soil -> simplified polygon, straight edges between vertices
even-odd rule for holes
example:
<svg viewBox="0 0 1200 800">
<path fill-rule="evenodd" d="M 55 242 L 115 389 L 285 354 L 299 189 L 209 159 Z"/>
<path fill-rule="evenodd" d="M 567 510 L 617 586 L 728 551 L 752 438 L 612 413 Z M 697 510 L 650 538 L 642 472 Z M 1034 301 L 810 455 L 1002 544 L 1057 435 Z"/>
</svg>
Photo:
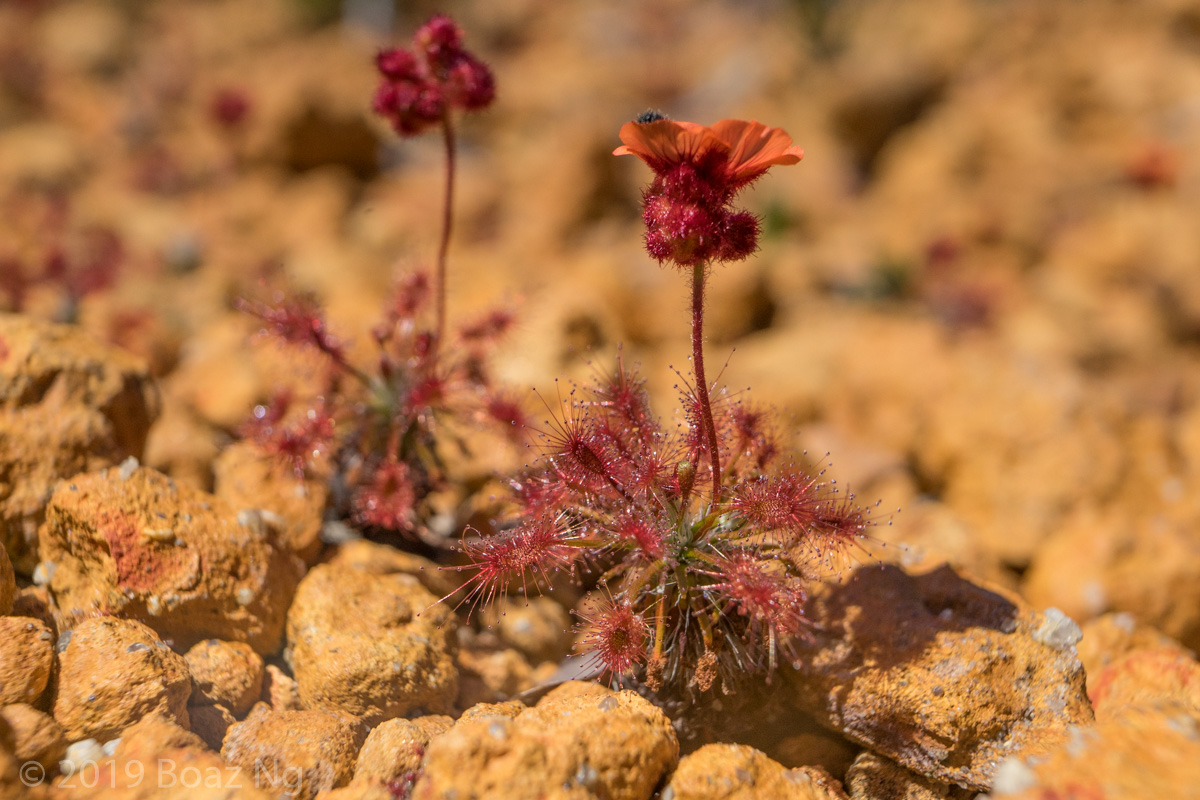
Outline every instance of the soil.
<svg viewBox="0 0 1200 800">
<path fill-rule="evenodd" d="M 756 0 L 430 2 L 17 0 L 0 5 L 0 797 L 606 798 L 1075 798 L 1192 797 L 1200 778 L 1200 225 L 1200 5 L 1194 0 Z M 709 376 L 772 412 L 782 445 L 874 507 L 869 542 L 809 593 L 810 630 L 771 673 L 701 693 L 654 692 L 652 679 L 600 685 L 572 657 L 577 609 L 598 575 L 472 613 L 443 601 L 468 576 L 451 544 L 467 529 L 490 531 L 503 476 L 536 459 L 538 450 L 467 430 L 445 466 L 459 481 L 414 501 L 429 523 L 419 535 L 378 535 L 345 511 L 353 487 L 320 469 L 299 472 L 239 435 L 256 409 L 283 393 L 308 398 L 324 385 L 325 361 L 267 338 L 238 300 L 269 301 L 277 290 L 312 295 L 352 360 L 372 362 L 372 330 L 397 278 L 435 263 L 445 159 L 437 131 L 403 140 L 370 111 L 378 49 L 403 43 L 436 10 L 452 14 L 497 78 L 496 102 L 457 121 L 455 220 L 449 255 L 449 318 L 460 323 L 506 303 L 517 321 L 494 355 L 493 376 L 532 411 L 620 357 L 645 378 L 654 406 L 673 426 L 690 355 L 687 277 L 646 254 L 639 201 L 652 173 L 637 159 L 612 157 L 620 126 L 650 107 L 682 120 L 755 119 L 784 129 L 806 153 L 799 165 L 774 168 L 737 199 L 761 218 L 761 248 L 750 260 L 713 267 L 707 288 Z"/>
</svg>

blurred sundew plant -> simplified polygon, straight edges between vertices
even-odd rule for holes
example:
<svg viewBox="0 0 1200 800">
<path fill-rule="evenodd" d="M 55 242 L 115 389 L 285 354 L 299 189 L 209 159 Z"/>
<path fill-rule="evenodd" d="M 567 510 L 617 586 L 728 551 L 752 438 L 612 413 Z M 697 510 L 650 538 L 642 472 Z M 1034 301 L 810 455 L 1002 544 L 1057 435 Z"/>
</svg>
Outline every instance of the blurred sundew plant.
<svg viewBox="0 0 1200 800">
<path fill-rule="evenodd" d="M 542 452 L 536 463 L 510 482 L 510 519 L 490 535 L 467 536 L 463 545 L 469 574 L 457 603 L 471 607 L 502 602 L 507 594 L 548 587 L 555 571 L 599 573 L 599 591 L 577 611 L 579 642 L 599 670 L 613 679 L 632 674 L 653 690 L 732 690 L 746 673 L 772 675 L 780 657 L 794 658 L 793 644 L 809 633 L 805 607 L 809 582 L 839 569 L 868 536 L 871 512 L 820 472 L 812 474 L 779 452 L 769 414 L 727 394 L 706 378 L 703 347 L 706 280 L 715 264 L 743 260 L 758 249 L 760 219 L 732 205 L 738 193 L 775 166 L 796 164 L 804 154 L 782 130 L 753 122 L 725 119 L 711 126 L 674 121 L 650 111 L 622 128 L 616 155 L 636 155 L 655 173 L 642 198 L 646 250 L 662 264 L 672 264 L 691 279 L 692 378 L 681 382 L 682 424 L 671 429 L 651 411 L 643 380 L 619 358 L 613 370 L 592 383 L 570 389 L 541 428 Z"/>
<path fill-rule="evenodd" d="M 372 106 L 401 136 L 416 136 L 431 127 L 441 127 L 446 153 L 444 201 L 436 268 L 432 276 L 421 271 L 401 277 L 371 334 L 377 353 L 372 367 L 355 364 L 345 343 L 329 329 L 322 307 L 311 297 L 274 293 L 269 302 L 239 300 L 239 307 L 262 321 L 262 334 L 321 353 L 328 367 L 322 391 L 314 397 L 296 398 L 285 392 L 257 407 L 240 433 L 290 463 L 299 477 L 310 471 L 331 481 L 335 512 L 366 528 L 425 534 L 430 510 L 424 504 L 431 491 L 447 484 L 445 446 L 466 447 L 456 426 L 489 423 L 518 438 L 524 426 L 520 404 L 495 387 L 489 363 L 491 352 L 512 324 L 512 313 L 500 308 L 456 327 L 447 341 L 445 283 L 452 222 L 455 151 L 453 112 L 484 109 L 495 98 L 494 80 L 488 67 L 464 48 L 461 29 L 448 17 L 438 14 L 416 30 L 411 47 L 380 51 L 376 60 L 381 79 Z M 423 323 L 432 305 L 433 326 Z"/>
</svg>

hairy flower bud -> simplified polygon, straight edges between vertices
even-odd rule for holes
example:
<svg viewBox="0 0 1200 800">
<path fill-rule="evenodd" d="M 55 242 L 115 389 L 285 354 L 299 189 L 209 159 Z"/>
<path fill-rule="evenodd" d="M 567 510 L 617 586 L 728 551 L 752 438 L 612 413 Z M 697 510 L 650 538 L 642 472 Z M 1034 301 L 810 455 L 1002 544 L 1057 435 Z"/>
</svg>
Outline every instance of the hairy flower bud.
<svg viewBox="0 0 1200 800">
<path fill-rule="evenodd" d="M 447 96 L 451 104 L 466 110 L 477 110 L 487 107 L 493 101 L 495 94 L 494 78 L 491 71 L 483 62 L 463 52 L 449 71 L 445 82 Z"/>
<path fill-rule="evenodd" d="M 423 54 L 431 66 L 449 69 L 450 61 L 461 51 L 462 39 L 462 32 L 458 25 L 447 15 L 439 14 L 431 18 L 417 30 L 414 36 L 414 47 Z"/>
<path fill-rule="evenodd" d="M 376 55 L 376 65 L 380 73 L 386 78 L 392 81 L 415 81 L 420 79 L 420 73 L 416 57 L 410 52 L 401 48 L 395 48 L 382 51 Z"/>
</svg>

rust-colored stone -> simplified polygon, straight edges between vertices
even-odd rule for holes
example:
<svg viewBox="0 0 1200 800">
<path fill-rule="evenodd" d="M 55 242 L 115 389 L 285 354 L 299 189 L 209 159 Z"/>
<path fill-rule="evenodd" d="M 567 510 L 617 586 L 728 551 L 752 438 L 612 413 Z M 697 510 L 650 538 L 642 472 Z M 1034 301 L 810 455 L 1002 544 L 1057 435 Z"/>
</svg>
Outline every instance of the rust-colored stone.
<svg viewBox="0 0 1200 800">
<path fill-rule="evenodd" d="M 458 687 L 458 675 L 453 662 L 455 622 L 451 611 L 424 588 L 414 576 L 399 573 L 377 574 L 350 567 L 325 564 L 313 568 L 301 583 L 287 617 L 288 650 L 302 705 L 307 708 L 330 708 L 360 716 L 370 724 L 421 710 L 428 712 L 451 711 Z"/>
<path fill-rule="evenodd" d="M 95 470 L 141 454 L 151 424 L 159 412 L 159 394 L 144 361 L 89 336 L 77 327 L 42 322 L 29 317 L 0 313 L 0 337 L 5 343 L 7 357 L 0 360 L 0 465 L 0 539 L 17 569 L 25 575 L 32 574 L 38 551 L 36 536 L 50 493 L 58 481 L 82 471 Z"/>
<path fill-rule="evenodd" d="M 59 673 L 53 715 L 71 741 L 92 738 L 102 741 L 119 737 L 124 730 L 149 714 L 157 712 L 184 726 L 188 723 L 187 701 L 191 691 L 191 681 L 184 658 L 176 654 L 148 627 L 137 621 L 103 617 L 84 621 L 60 638 Z"/>
<path fill-rule="evenodd" d="M 228 763 L 239 766 L 252 775 L 255 784 L 274 792 L 284 792 L 298 800 L 312 800 L 319 792 L 348 784 L 354 772 L 355 759 L 367 735 L 367 727 L 355 717 L 327 709 L 309 709 L 300 711 L 252 713 L 245 721 L 233 725 L 226 735 L 221 755 Z"/>
<path fill-rule="evenodd" d="M 1042 752 L 1062 739 L 1071 726 L 1089 724 L 1094 718 L 1085 691 L 1083 670 L 1069 637 L 1055 637 L 1060 626 L 1046 626 L 1046 619 L 1017 601 L 971 583 L 947 567 L 913 577 L 894 567 L 860 567 L 846 584 L 828 589 L 811 604 L 812 639 L 798 642 L 796 668 L 788 672 L 797 704 L 824 724 L 921 775 L 979 790 L 988 788 L 1000 762 L 1013 754 Z"/>
<path fill-rule="evenodd" d="M 500 798 L 507 800 L 532 800 L 549 796 L 572 799 L 645 800 L 678 760 L 678 741 L 670 722 L 659 709 L 630 691 L 601 696 L 577 695 L 528 709 L 513 719 L 485 717 L 460 723 L 428 744 L 423 774 L 413 789 L 413 800 L 438 800 L 452 796 L 465 800 Z"/>
<path fill-rule="evenodd" d="M 192 705 L 221 704 L 236 716 L 243 716 L 259 698 L 262 692 L 264 670 L 262 658 L 245 643 L 210 639 L 196 643 L 185 655 L 194 685 L 191 701 Z"/>
<path fill-rule="evenodd" d="M 181 649 L 208 638 L 245 642 L 261 654 L 274 653 L 281 643 L 287 606 L 301 573 L 300 561 L 278 545 L 256 519 L 242 517 L 215 497 L 177 484 L 157 471 L 126 464 L 119 468 L 77 476 L 59 486 L 48 505 L 39 548 L 43 563 L 54 565 L 49 589 L 69 622 L 97 613 L 116 613 L 145 622 Z"/>
<path fill-rule="evenodd" d="M 54 639 L 49 629 L 38 620 L 25 617 L 0 617 L 0 705 L 15 703 L 37 704 L 48 684 L 54 660 Z"/>
<path fill-rule="evenodd" d="M 839 783 L 820 768 L 804 767 L 788 769 L 751 746 L 732 744 L 709 744 L 681 759 L 665 790 L 676 800 L 846 800 L 847 796 Z"/>
</svg>

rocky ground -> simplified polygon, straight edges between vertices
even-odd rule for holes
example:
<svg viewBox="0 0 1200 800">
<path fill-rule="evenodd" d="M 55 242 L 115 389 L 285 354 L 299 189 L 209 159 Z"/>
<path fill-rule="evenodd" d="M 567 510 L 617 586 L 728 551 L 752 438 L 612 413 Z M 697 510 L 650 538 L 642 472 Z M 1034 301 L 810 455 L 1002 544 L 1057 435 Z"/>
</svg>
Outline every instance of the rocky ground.
<svg viewBox="0 0 1200 800">
<path fill-rule="evenodd" d="M 1193 1 L 810 0 L 408 4 L 389 29 L 385 2 L 12 0 L 0 15 L 0 797 L 580 798 L 992 798 L 1040 800 L 1192 797 L 1200 778 L 1200 271 L 1200 5 Z M 553 394 L 555 377 L 586 377 L 623 347 L 668 418 L 688 349 L 687 289 L 675 270 L 658 268 L 642 249 L 638 198 L 648 170 L 611 154 L 620 124 L 652 106 L 681 119 L 755 118 L 786 129 L 807 152 L 801 164 L 765 176 L 745 198 L 766 226 L 761 253 L 712 276 L 709 354 L 727 384 L 775 408 L 785 443 L 865 498 L 881 499 L 874 552 L 809 599 L 815 634 L 770 682 L 692 714 L 649 694 L 564 679 L 577 587 L 466 618 L 439 600 L 462 580 L 427 543 L 367 541 L 330 512 L 337 486 L 291 470 L 234 433 L 280 387 L 312 387 L 315 362 L 255 336 L 259 323 L 233 306 L 281 287 L 314 293 L 358 359 L 393 278 L 434 258 L 443 162 L 437 135 L 401 141 L 369 113 L 377 48 L 402 41 L 433 10 L 452 12 L 498 77 L 497 102 L 462 123 L 450 314 L 464 316 L 505 301 L 519 323 L 496 357 L 503 381 Z M 534 454 L 500 445 L 477 452 L 472 471 L 511 470 Z M 224 126 L 213 104 L 232 95 L 247 101 L 244 121 Z M 459 529 L 471 512 L 444 500 L 442 518 Z"/>
</svg>

